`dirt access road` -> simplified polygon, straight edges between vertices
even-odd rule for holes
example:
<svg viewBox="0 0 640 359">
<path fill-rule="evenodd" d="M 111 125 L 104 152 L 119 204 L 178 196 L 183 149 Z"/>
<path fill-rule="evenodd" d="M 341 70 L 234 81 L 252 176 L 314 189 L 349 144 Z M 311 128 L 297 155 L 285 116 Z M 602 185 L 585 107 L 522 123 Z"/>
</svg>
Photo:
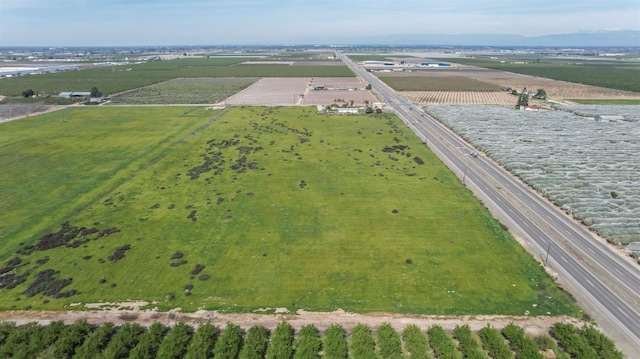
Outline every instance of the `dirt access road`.
<svg viewBox="0 0 640 359">
<path fill-rule="evenodd" d="M 148 304 L 144 302 L 115 304 L 111 309 L 83 311 L 36 312 L 26 311 L 14 311 L 0 312 L 0 321 L 11 321 L 19 325 L 34 322 L 45 325 L 53 321 L 62 321 L 68 324 L 84 319 L 93 324 L 100 324 L 108 322 L 120 325 L 126 322 L 134 322 L 147 327 L 155 322 L 170 326 L 181 321 L 194 327 L 202 323 L 209 322 L 218 327 L 223 327 L 230 321 L 246 330 L 255 325 L 261 325 L 271 330 L 284 320 L 297 329 L 312 323 L 320 330 L 324 330 L 333 324 L 339 324 L 348 330 L 360 323 L 375 329 L 383 323 L 390 323 L 396 330 L 400 331 L 410 324 L 414 324 L 425 330 L 437 323 L 446 330 L 452 330 L 458 325 L 469 325 L 474 332 L 490 324 L 492 327 L 500 329 L 512 322 L 520 326 L 530 335 L 536 336 L 548 333 L 550 327 L 557 322 L 571 323 L 579 327 L 585 323 L 581 320 L 569 317 L 522 317 L 500 316 L 438 316 L 379 313 L 356 314 L 338 310 L 331 312 L 309 312 L 301 310 L 293 314 L 283 309 L 275 309 L 275 314 L 241 313 L 220 313 L 213 311 L 200 311 L 193 313 L 182 313 L 178 309 L 167 312 L 159 312 L 151 310 L 141 310 L 137 308 Z M 128 310 L 117 309 L 123 307 L 132 308 Z"/>
</svg>

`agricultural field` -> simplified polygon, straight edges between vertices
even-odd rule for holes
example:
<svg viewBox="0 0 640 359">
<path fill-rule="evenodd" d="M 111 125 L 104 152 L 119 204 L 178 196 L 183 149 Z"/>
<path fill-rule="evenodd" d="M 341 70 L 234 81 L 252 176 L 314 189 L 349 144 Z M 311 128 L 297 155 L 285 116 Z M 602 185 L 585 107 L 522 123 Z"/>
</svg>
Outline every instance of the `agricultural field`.
<svg viewBox="0 0 640 359">
<path fill-rule="evenodd" d="M 539 64 L 532 61 L 522 61 L 506 59 L 470 58 L 453 58 L 444 60 L 450 62 L 487 68 L 495 70 L 504 71 L 526 75 L 570 82 L 631 92 L 640 93 L 640 62 L 621 61 L 604 63 L 589 62 L 580 64 L 567 62 L 550 61 L 546 59 L 538 60 Z"/>
<path fill-rule="evenodd" d="M 510 92 L 506 92 L 498 85 L 464 76 L 444 75 L 432 69 L 436 73 L 441 74 L 438 76 L 425 76 L 425 71 L 420 72 L 422 75 L 412 76 L 407 74 L 392 76 L 380 76 L 379 78 L 397 91 L 411 102 L 425 104 L 431 103 L 448 104 L 490 104 L 513 105 L 516 100 Z"/>
<path fill-rule="evenodd" d="M 111 103 L 116 104 L 211 104 L 218 103 L 244 89 L 258 80 L 258 78 L 229 78 L 216 77 L 212 78 L 181 78 L 125 92 L 111 97 Z"/>
<path fill-rule="evenodd" d="M 438 82 L 437 78 L 464 77 L 508 89 L 513 89 L 520 91 L 525 88 L 531 91 L 535 91 L 541 88 L 545 90 L 549 98 L 555 100 L 588 100 L 592 99 L 609 100 L 640 100 L 640 93 L 625 91 L 569 82 L 556 80 L 504 71 L 494 70 L 461 65 L 451 68 L 426 69 L 417 71 L 384 73 L 384 76 L 393 77 L 422 77 L 433 78 L 432 82 Z M 469 89 L 460 88 L 459 91 L 464 91 Z"/>
<path fill-rule="evenodd" d="M 502 91 L 493 92 L 483 91 L 482 92 L 476 91 L 403 91 L 399 93 L 413 103 L 424 104 L 478 104 L 497 105 L 514 106 L 517 101 L 516 95 Z"/>
<path fill-rule="evenodd" d="M 295 359 L 318 358 L 354 359 L 387 358 L 515 358 L 541 359 L 546 358 L 583 358 L 620 359 L 624 357 L 611 340 L 592 326 L 577 327 L 571 324 L 557 323 L 545 334 L 533 337 L 527 334 L 522 327 L 512 324 L 500 329 L 487 326 L 474 333 L 467 324 L 458 326 L 448 332 L 437 324 L 425 329 L 412 324 L 397 329 L 387 322 L 375 328 L 360 324 L 348 329 L 337 323 L 321 332 L 313 323 L 296 329 L 284 320 L 272 329 L 257 324 L 245 329 L 231 322 L 221 327 L 205 322 L 194 328 L 179 321 L 172 326 L 155 323 L 146 328 L 135 323 L 126 323 L 119 326 L 109 323 L 96 326 L 84 321 L 67 324 L 57 321 L 47 325 L 33 323 L 17 326 L 11 322 L 0 323 L 0 353 L 3 357 L 26 358 L 42 357 L 105 358 L 272 358 Z"/>
<path fill-rule="evenodd" d="M 220 111 L 181 107 L 107 108 L 73 108 L 0 125 L 2 199 L 0 232 L 2 273 L 0 307 L 4 309 L 59 310 L 63 308 L 87 309 L 93 303 L 145 300 L 160 311 L 175 308 L 243 312 L 281 308 L 293 312 L 297 310 L 414 313 L 429 314 L 582 315 L 570 296 L 556 286 L 540 265 L 514 240 L 447 168 L 392 115 L 360 116 L 325 116 L 316 114 L 315 107 L 237 107 Z"/>
<path fill-rule="evenodd" d="M 105 95 L 109 95 L 178 78 L 229 77 L 354 77 L 353 73 L 345 66 L 328 66 L 320 65 L 298 66 L 248 65 L 237 65 L 252 58 L 199 58 L 197 59 L 180 59 L 116 66 L 104 66 L 82 70 L 32 76 L 26 76 L 0 79 L 0 95 L 13 96 L 20 96 L 24 90 L 31 89 L 37 94 L 48 94 L 55 95 L 64 91 L 89 91 L 95 86 Z"/>
<path fill-rule="evenodd" d="M 562 111 L 545 111 L 541 112 L 519 111 L 497 106 L 460 106 L 428 105 L 426 110 L 463 137 L 559 206 L 612 243 L 621 244 L 640 240 L 638 224 L 640 220 L 640 188 L 638 178 L 640 171 L 640 162 L 637 155 L 640 151 L 640 132 L 637 125 L 640 120 L 640 106 L 561 106 Z M 614 114 L 624 116 L 626 120 L 615 122 L 597 122 L 592 119 L 597 114 Z"/>
<path fill-rule="evenodd" d="M 379 79 L 397 91 L 467 91 L 492 92 L 501 91 L 501 87 L 497 85 L 462 76 L 438 76 L 434 77 L 420 76 L 395 76 L 393 77 L 379 76 Z"/>
</svg>

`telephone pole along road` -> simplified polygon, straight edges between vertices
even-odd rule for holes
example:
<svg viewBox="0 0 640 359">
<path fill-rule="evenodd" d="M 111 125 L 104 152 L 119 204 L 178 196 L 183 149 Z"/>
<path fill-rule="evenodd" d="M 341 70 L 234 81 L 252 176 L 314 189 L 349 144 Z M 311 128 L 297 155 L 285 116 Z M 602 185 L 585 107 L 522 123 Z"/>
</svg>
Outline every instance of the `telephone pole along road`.
<svg viewBox="0 0 640 359">
<path fill-rule="evenodd" d="M 559 279 L 568 289 L 581 305 L 629 358 L 640 353 L 640 268 L 622 258 L 579 223 L 503 169 L 491 159 L 478 154 L 469 144 L 419 108 L 414 106 L 376 77 L 357 65 L 346 56 L 338 51 L 337 55 L 350 69 L 366 83 L 371 84 L 373 90 L 396 114 L 464 183 L 515 235 L 523 240 L 525 248 L 533 255 L 541 259 L 548 268 L 558 274 Z"/>
</svg>

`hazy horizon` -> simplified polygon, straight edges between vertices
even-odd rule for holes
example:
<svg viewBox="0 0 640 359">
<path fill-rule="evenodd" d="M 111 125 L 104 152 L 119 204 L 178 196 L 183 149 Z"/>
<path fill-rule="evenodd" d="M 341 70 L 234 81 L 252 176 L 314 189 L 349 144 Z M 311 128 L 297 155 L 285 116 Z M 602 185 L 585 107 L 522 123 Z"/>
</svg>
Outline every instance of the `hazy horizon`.
<svg viewBox="0 0 640 359">
<path fill-rule="evenodd" d="M 266 2 L 253 0 L 223 1 L 184 0 L 180 2 L 164 0 L 108 0 L 101 2 L 90 2 L 86 0 L 7 0 L 0 3 L 0 46 L 128 46 L 286 44 L 338 43 L 342 39 L 415 34 L 432 34 L 515 35 L 533 37 L 548 35 L 613 30 L 640 30 L 640 4 L 637 0 L 587 1 L 566 0 L 562 2 L 545 0 L 535 2 L 492 0 L 481 2 L 466 0 L 443 0 L 394 2 L 374 0 L 365 1 L 359 0 L 343 2 L 332 0 L 321 2 L 283 0 Z"/>
</svg>

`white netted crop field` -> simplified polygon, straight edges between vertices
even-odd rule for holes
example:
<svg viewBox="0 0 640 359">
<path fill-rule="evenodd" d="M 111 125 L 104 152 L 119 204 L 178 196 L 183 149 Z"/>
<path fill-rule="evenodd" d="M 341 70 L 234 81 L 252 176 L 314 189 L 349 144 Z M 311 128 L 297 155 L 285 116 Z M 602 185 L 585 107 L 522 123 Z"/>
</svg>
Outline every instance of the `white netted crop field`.
<svg viewBox="0 0 640 359">
<path fill-rule="evenodd" d="M 521 111 L 498 106 L 440 105 L 429 105 L 424 108 L 442 122 L 538 191 L 611 242 L 616 243 L 626 243 L 640 240 L 640 106 L 579 106 L 563 107 L 563 111 Z M 595 122 L 593 115 L 622 115 L 627 121 L 613 122 Z"/>
</svg>

